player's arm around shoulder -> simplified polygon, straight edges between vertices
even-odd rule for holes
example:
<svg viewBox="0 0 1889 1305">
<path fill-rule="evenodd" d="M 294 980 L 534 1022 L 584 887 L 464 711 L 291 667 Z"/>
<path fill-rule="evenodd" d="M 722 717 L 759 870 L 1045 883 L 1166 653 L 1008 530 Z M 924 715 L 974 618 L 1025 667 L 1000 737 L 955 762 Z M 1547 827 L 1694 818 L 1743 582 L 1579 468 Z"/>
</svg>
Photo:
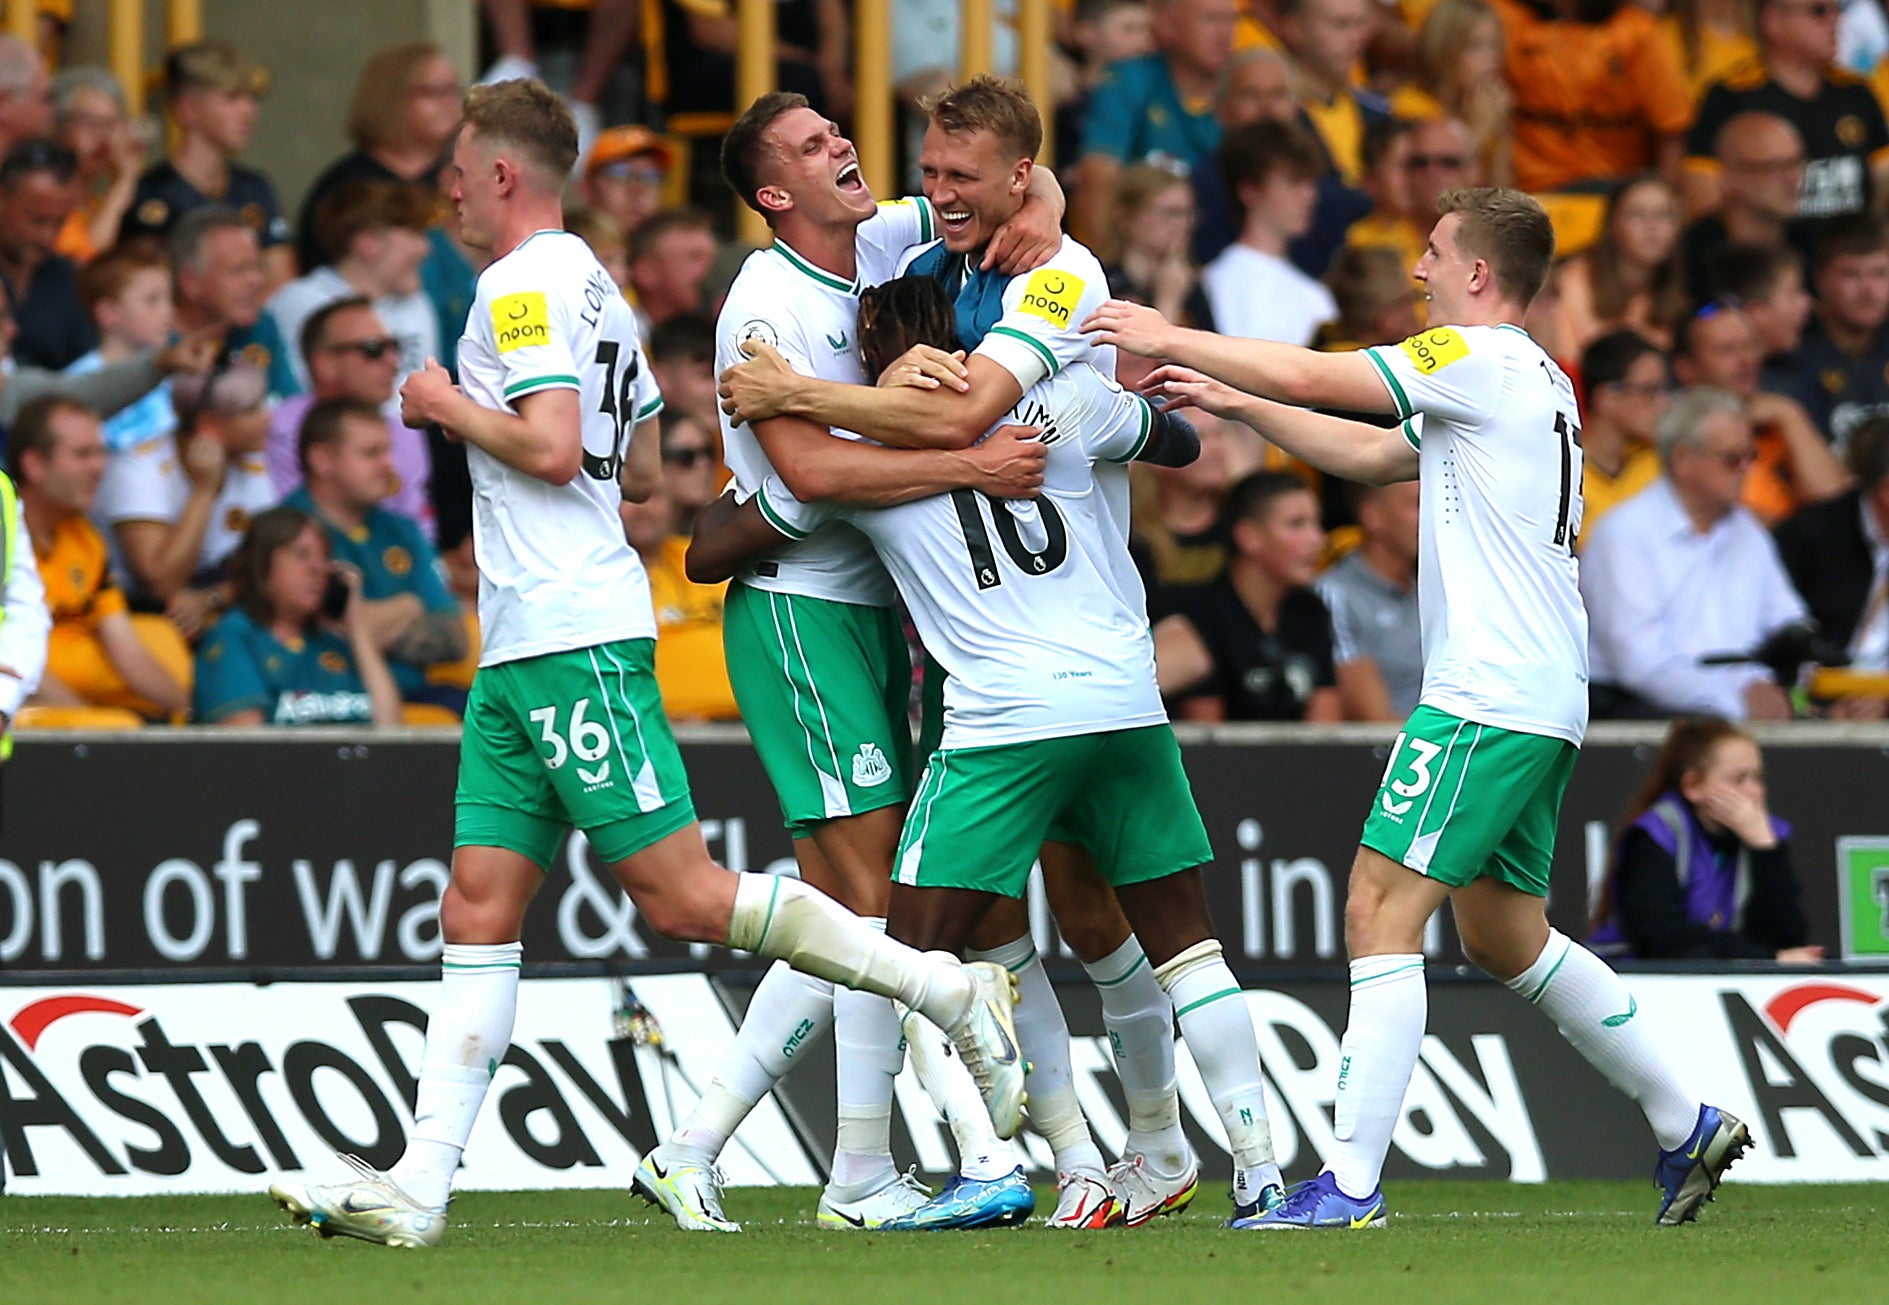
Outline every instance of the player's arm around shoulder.
<svg viewBox="0 0 1889 1305">
<path fill-rule="evenodd" d="M 795 500 L 779 478 L 774 476 L 744 502 L 738 502 L 732 486 L 697 515 L 683 565 L 688 579 L 700 585 L 729 581 L 743 565 L 790 542 L 807 537 L 821 512 Z"/>
</svg>

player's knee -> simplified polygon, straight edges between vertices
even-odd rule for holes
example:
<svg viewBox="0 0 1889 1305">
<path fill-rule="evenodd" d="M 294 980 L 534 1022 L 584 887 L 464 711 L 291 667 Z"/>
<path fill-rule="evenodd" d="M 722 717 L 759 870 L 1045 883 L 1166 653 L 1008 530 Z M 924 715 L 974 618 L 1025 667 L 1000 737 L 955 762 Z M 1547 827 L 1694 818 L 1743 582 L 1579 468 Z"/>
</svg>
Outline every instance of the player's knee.
<svg viewBox="0 0 1889 1305">
<path fill-rule="evenodd" d="M 1378 950 L 1380 920 L 1385 896 L 1378 885 L 1360 882 L 1354 877 L 1347 895 L 1345 914 L 1345 927 L 1347 947 L 1351 955 L 1368 955 Z"/>
<path fill-rule="evenodd" d="M 1131 931 L 1128 923 L 1112 893 L 1060 904 L 1056 913 L 1057 926 L 1065 941 L 1080 959 L 1092 962 L 1108 956 L 1126 941 Z"/>
<path fill-rule="evenodd" d="M 447 886 L 440 903 L 441 936 L 448 942 L 477 945 L 513 941 L 520 937 L 525 903 L 501 893 L 473 894 L 455 880 Z"/>
<path fill-rule="evenodd" d="M 646 924 L 665 939 L 678 942 L 720 942 L 724 940 L 728 923 L 724 912 L 721 919 L 715 919 L 696 895 L 683 892 L 666 892 L 647 896 L 636 904 L 639 913 Z"/>
</svg>

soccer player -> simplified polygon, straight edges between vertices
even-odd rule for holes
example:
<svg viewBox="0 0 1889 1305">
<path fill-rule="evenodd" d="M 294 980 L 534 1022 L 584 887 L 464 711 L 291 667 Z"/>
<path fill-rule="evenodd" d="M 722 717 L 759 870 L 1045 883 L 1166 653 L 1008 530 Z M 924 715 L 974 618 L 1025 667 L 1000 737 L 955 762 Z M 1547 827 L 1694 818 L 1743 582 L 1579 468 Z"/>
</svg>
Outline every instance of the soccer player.
<svg viewBox="0 0 1889 1305">
<path fill-rule="evenodd" d="M 1381 1227 L 1386 1219 L 1379 1177 L 1423 1036 L 1427 1007 L 1420 938 L 1427 919 L 1449 898 L 1467 956 L 1546 1013 L 1589 1062 L 1641 1106 L 1658 1141 L 1659 1224 L 1690 1221 L 1750 1140 L 1746 1125 L 1688 1091 L 1652 1040 L 1624 983 L 1596 956 L 1549 926 L 1544 913 L 1559 808 L 1587 723 L 1587 632 L 1573 551 L 1581 521 L 1579 415 L 1571 382 L 1520 326 L 1551 265 L 1555 237 L 1541 205 L 1515 190 L 1480 188 L 1449 191 L 1415 276 L 1425 284 L 1432 328 L 1399 344 L 1334 355 L 1177 329 L 1152 311 L 1113 300 L 1082 325 L 1101 340 L 1166 363 L 1147 382 L 1177 400 L 1252 424 L 1280 447 L 1329 473 L 1371 484 L 1418 478 L 1422 487 L 1419 592 L 1426 671 L 1419 704 L 1396 739 L 1353 866 L 1346 917 L 1352 996 L 1337 1088 L 1334 1148 L 1327 1168 L 1272 1209 L 1235 1225 L 1260 1229 Z M 1401 425 L 1383 428 L 1319 414 L 1310 407 L 1395 416 Z"/>
<path fill-rule="evenodd" d="M 909 665 L 892 585 L 863 536 L 835 526 L 737 576 L 725 597 L 724 632 L 730 680 L 747 727 L 780 801 L 804 879 L 871 920 L 884 921 L 894 847 L 910 796 Z M 891 278 L 905 252 L 934 238 L 937 215 L 923 198 L 878 204 L 861 177 L 854 145 L 795 93 L 762 96 L 740 117 L 723 142 L 723 170 L 732 190 L 768 221 L 775 242 L 745 262 L 718 315 L 717 355 L 723 365 L 739 360 L 743 338 L 767 339 L 809 370 L 847 382 L 863 381 L 853 337 L 860 287 Z M 894 1080 L 903 1062 L 898 1017 L 888 1002 L 776 966 L 757 988 L 729 1058 L 676 1134 L 639 1164 L 634 1187 L 691 1231 L 736 1231 L 721 1210 L 713 1159 L 754 1105 L 789 1068 L 797 1030 L 833 1023 L 838 1047 L 838 1125 L 832 1175 L 816 1215 L 829 1228 L 870 1228 L 925 1205 L 925 1192 L 898 1177 L 888 1145 Z M 834 437 L 823 425 L 784 419 L 723 428 L 724 450 L 739 490 L 751 495 L 775 470 L 808 493 L 874 504 L 965 487 L 1008 493 L 999 479 L 957 452 L 884 449 Z M 1061 193 L 1045 173 L 1038 205 L 1021 206 L 1012 230 L 1023 267 L 1046 256 L 1060 240 Z M 1018 1165 L 1003 1162 L 963 1215 L 999 1217 L 1033 1200 Z M 1010 442 L 1013 459 L 1036 475 L 1041 450 Z"/>
<path fill-rule="evenodd" d="M 981 76 L 932 100 L 921 163 L 926 196 L 939 216 L 942 238 L 912 261 L 911 268 L 938 278 L 955 298 L 958 344 L 972 353 L 962 362 L 934 352 L 913 382 L 932 389 L 873 390 L 796 374 L 760 339 L 743 345 L 760 356 L 723 374 L 732 421 L 727 429 L 780 416 L 805 416 L 897 446 L 966 448 L 1015 404 L 1028 387 L 1072 362 L 1090 361 L 1112 376 L 1115 352 L 1095 346 L 1074 327 L 1086 309 L 1106 300 L 1106 279 L 1090 250 L 1063 236 L 1044 267 L 1014 276 L 994 255 L 1039 177 L 1033 161 L 1041 142 L 1041 118 L 1027 93 L 1015 83 Z M 1032 1120 L 1070 1158 L 1055 1220 L 1075 1226 L 1112 1183 L 1130 1223 L 1185 1207 L 1197 1187 L 1198 1165 L 1179 1127 L 1172 1053 L 1172 1009 L 1121 912 L 1079 850 L 1056 838 L 1044 851 L 1045 879 L 1061 925 L 1099 989 L 1131 1112 L 1125 1160 L 1100 1181 L 1084 1176 L 1101 1158 L 1086 1159 L 1087 1133 L 1071 1084 L 1067 1029 L 1029 937 L 1027 915 L 1019 906 L 997 905 L 973 939 L 970 954 L 1012 967 L 1022 988 L 1045 998 L 1021 1005 L 1018 1018 L 1025 1057 L 1033 1063 Z M 1134 570 L 1126 552 L 1127 484 L 1124 470 L 1104 465 L 1095 474 L 1121 534 L 1112 558 L 1118 579 Z M 790 388 L 809 378 L 816 384 L 805 413 L 786 408 Z M 821 486 L 785 478 L 789 488 L 808 499 L 826 496 Z M 821 415 L 820 405 L 849 413 L 847 420 Z M 1094 908 L 1076 915 L 1070 904 L 1086 900 Z"/>
<path fill-rule="evenodd" d="M 1053 827 L 1066 842 L 1091 850 L 1131 922 L 1201 1071 L 1234 1150 L 1236 1212 L 1257 1213 L 1281 1196 L 1264 1107 L 1257 1045 L 1251 1019 L 1208 921 L 1200 870 L 1212 857 L 1155 683 L 1146 606 L 1124 594 L 1112 561 L 1121 529 L 1096 487 L 1094 466 L 1136 458 L 1184 466 L 1198 451 L 1192 428 L 1156 415 L 1086 362 L 1038 379 L 1005 419 L 1039 426 L 1049 453 L 1042 499 L 1008 506 L 963 490 L 874 511 L 840 510 L 886 561 L 927 648 L 946 672 L 944 727 L 901 835 L 890 924 L 892 934 L 950 951 L 962 947 L 998 899 L 1021 900 L 1032 862 Z M 735 514 L 726 500 L 713 511 L 738 523 L 719 535 L 706 517 L 691 546 L 691 572 L 713 579 L 736 557 L 804 535 L 835 512 L 835 505 L 805 505 L 775 478 Z M 861 312 L 861 346 L 881 368 L 911 341 L 949 333 L 954 313 L 933 277 L 909 276 L 869 292 Z"/>
<path fill-rule="evenodd" d="M 522 916 L 566 830 L 581 828 L 646 920 L 666 937 L 726 944 L 786 961 L 831 981 L 896 997 L 946 1030 L 989 1101 L 994 1129 L 1008 1137 L 1020 1126 L 1024 1070 L 1015 1051 L 1010 979 L 997 967 L 926 956 L 893 942 L 795 878 L 730 874 L 708 858 L 652 672 L 654 625 L 646 579 L 618 521 L 621 497 L 646 498 L 659 478 L 658 394 L 650 379 L 629 309 L 587 247 L 561 230 L 560 191 L 576 156 L 575 128 L 564 104 L 540 83 L 512 81 L 469 91 L 453 158 L 453 197 L 467 242 L 494 255 L 481 275 L 459 353 L 463 392 L 435 362 L 408 381 L 401 400 L 408 423 L 435 422 L 470 445 L 485 647 L 467 710 L 462 745 L 452 881 L 440 902 L 444 977 L 422 1057 L 415 1127 L 401 1161 L 385 1176 L 356 1161 L 353 1180 L 325 1187 L 279 1180 L 269 1194 L 296 1218 L 320 1231 L 396 1246 L 433 1246 L 442 1238 L 451 1182 L 480 1106 L 508 1046 L 515 1016 Z"/>
</svg>

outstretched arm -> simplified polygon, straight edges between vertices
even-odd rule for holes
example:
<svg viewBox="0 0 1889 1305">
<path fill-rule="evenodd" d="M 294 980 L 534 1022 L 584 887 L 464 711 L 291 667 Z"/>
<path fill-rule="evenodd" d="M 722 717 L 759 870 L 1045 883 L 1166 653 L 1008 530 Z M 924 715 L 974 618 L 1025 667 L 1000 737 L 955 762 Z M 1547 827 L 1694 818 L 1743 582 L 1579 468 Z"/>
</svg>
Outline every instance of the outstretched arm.
<svg viewBox="0 0 1889 1305">
<path fill-rule="evenodd" d="M 1129 352 L 1197 370 L 1244 391 L 1298 406 L 1391 414 L 1398 412 L 1394 397 L 1366 353 L 1324 353 L 1274 342 L 1236 338 L 1174 326 L 1153 308 L 1110 299 L 1081 325 L 1081 330 L 1095 335 L 1098 343 L 1114 345 Z"/>
<path fill-rule="evenodd" d="M 1419 454 L 1402 427 L 1385 428 L 1325 415 L 1250 395 L 1184 367 L 1169 365 L 1156 370 L 1143 385 L 1145 392 L 1247 424 L 1282 449 L 1326 473 L 1368 484 L 1384 484 L 1413 479 L 1418 475 Z"/>
</svg>

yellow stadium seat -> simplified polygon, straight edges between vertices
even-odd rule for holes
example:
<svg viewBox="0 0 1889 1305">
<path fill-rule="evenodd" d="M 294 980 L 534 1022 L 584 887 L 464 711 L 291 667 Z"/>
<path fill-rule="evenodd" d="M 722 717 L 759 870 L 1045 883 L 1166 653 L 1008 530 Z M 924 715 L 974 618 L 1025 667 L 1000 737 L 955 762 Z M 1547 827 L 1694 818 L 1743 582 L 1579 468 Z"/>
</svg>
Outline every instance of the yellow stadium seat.
<svg viewBox="0 0 1889 1305">
<path fill-rule="evenodd" d="M 478 665 L 482 647 L 481 633 L 476 610 L 466 607 L 462 612 L 466 635 L 467 653 L 460 661 L 435 665 L 428 668 L 427 679 L 429 683 L 469 690 Z"/>
<path fill-rule="evenodd" d="M 23 707 L 15 720 L 15 728 L 21 732 L 75 730 L 113 730 L 142 728 L 145 722 L 132 710 L 116 707 L 39 705 Z"/>
<path fill-rule="evenodd" d="M 402 724 L 409 726 L 438 727 L 455 727 L 461 724 L 460 718 L 448 708 L 433 704 L 418 702 L 409 702 L 402 705 Z"/>
</svg>

